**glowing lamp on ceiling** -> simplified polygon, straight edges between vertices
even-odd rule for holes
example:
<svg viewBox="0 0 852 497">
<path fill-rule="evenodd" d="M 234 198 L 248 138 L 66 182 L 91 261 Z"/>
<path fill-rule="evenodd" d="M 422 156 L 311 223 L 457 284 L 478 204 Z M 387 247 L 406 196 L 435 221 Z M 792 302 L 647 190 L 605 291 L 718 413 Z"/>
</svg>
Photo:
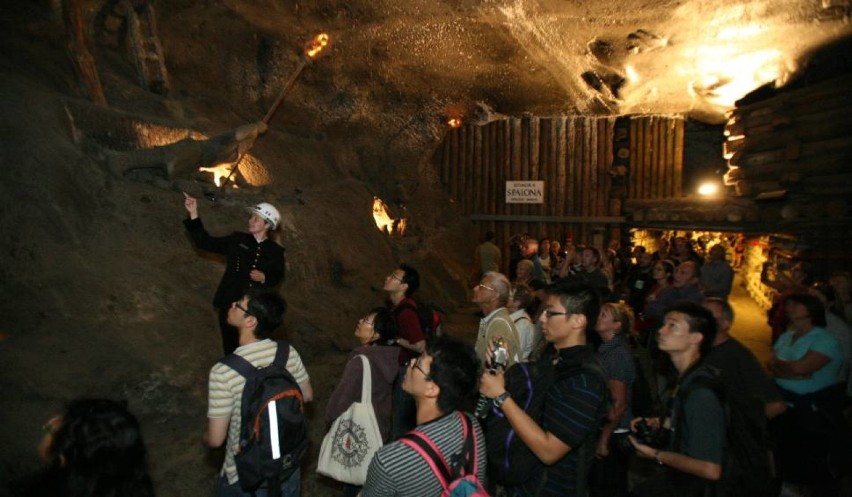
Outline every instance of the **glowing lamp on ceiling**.
<svg viewBox="0 0 852 497">
<path fill-rule="evenodd" d="M 462 124 L 462 119 L 457 117 L 453 117 L 448 119 L 447 124 L 449 127 L 455 129 L 455 128 L 459 128 Z"/>
</svg>

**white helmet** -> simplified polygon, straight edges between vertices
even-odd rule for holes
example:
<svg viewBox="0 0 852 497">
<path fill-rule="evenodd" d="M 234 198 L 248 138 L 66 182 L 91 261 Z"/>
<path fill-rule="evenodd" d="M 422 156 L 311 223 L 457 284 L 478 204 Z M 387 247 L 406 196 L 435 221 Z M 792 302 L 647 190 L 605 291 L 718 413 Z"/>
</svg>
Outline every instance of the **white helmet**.
<svg viewBox="0 0 852 497">
<path fill-rule="evenodd" d="M 272 230 L 276 229 L 280 219 L 280 213 L 272 204 L 263 202 L 249 209 L 250 213 L 256 214 L 269 224 Z"/>
</svg>

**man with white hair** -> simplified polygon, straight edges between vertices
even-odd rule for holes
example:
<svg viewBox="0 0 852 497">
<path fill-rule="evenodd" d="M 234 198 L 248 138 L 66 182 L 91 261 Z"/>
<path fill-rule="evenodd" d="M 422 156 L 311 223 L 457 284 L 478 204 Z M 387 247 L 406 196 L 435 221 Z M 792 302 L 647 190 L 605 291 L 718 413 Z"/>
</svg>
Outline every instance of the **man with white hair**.
<svg viewBox="0 0 852 497">
<path fill-rule="evenodd" d="M 497 272 L 488 272 L 482 278 L 479 283 L 474 289 L 472 301 L 479 306 L 484 316 L 480 323 L 475 348 L 477 355 L 483 363 L 489 362 L 486 357 L 488 345 L 498 338 L 504 338 L 510 355 L 506 369 L 516 362 L 521 350 L 519 336 L 512 318 L 506 307 L 509 297 L 511 286 L 507 276 Z"/>
<path fill-rule="evenodd" d="M 204 227 L 198 213 L 198 200 L 185 193 L 185 207 L 189 215 L 189 219 L 184 220 L 184 224 L 197 248 L 225 256 L 226 268 L 213 299 L 213 305 L 217 310 L 222 338 L 223 351 L 225 355 L 232 353 L 238 346 L 239 337 L 236 329 L 228 323 L 227 317 L 231 304 L 241 298 L 250 289 L 272 289 L 283 280 L 285 273 L 285 249 L 270 238 L 270 232 L 276 229 L 280 219 L 280 212 L 269 203 L 261 203 L 247 210 L 251 213 L 248 222 L 248 233 L 234 232 L 229 235 L 218 237 L 211 236 Z"/>
</svg>

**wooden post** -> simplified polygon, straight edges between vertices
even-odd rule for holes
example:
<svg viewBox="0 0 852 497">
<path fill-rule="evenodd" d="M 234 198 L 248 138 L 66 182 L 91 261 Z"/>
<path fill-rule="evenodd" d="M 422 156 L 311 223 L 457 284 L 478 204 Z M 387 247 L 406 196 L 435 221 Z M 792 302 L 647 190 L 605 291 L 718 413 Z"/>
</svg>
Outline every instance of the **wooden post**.
<svg viewBox="0 0 852 497">
<path fill-rule="evenodd" d="M 483 208 L 484 203 L 483 199 L 487 193 L 483 190 L 487 189 L 483 180 L 484 172 L 482 149 L 482 126 L 473 126 L 473 143 L 472 148 L 474 152 L 473 160 L 474 180 L 473 193 L 474 197 L 473 204 L 473 212 L 482 213 L 486 212 Z"/>
<path fill-rule="evenodd" d="M 67 47 L 71 61 L 79 82 L 87 98 L 98 105 L 108 106 L 99 78 L 94 57 L 90 53 L 86 46 L 83 25 L 84 25 L 81 2 L 80 0 L 62 0 L 63 15 L 67 38 Z"/>
<path fill-rule="evenodd" d="M 683 187 L 682 183 L 683 159 L 684 120 L 679 118 L 675 120 L 675 158 L 674 181 L 673 181 L 675 189 L 673 196 L 678 197 L 682 196 L 682 191 Z"/>
</svg>

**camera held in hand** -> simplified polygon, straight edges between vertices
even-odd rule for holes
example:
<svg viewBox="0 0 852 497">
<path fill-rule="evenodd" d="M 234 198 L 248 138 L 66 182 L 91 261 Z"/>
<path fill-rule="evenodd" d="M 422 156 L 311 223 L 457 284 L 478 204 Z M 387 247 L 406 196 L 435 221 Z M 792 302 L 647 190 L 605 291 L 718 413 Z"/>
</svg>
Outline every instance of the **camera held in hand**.
<svg viewBox="0 0 852 497">
<path fill-rule="evenodd" d="M 655 428 L 648 424 L 644 418 L 635 424 L 636 431 L 632 434 L 639 443 L 658 449 L 665 448 L 669 443 L 670 430 L 663 428 Z M 635 452 L 635 448 L 626 436 L 618 440 L 618 444 L 619 448 L 627 453 L 631 453 Z"/>
</svg>

